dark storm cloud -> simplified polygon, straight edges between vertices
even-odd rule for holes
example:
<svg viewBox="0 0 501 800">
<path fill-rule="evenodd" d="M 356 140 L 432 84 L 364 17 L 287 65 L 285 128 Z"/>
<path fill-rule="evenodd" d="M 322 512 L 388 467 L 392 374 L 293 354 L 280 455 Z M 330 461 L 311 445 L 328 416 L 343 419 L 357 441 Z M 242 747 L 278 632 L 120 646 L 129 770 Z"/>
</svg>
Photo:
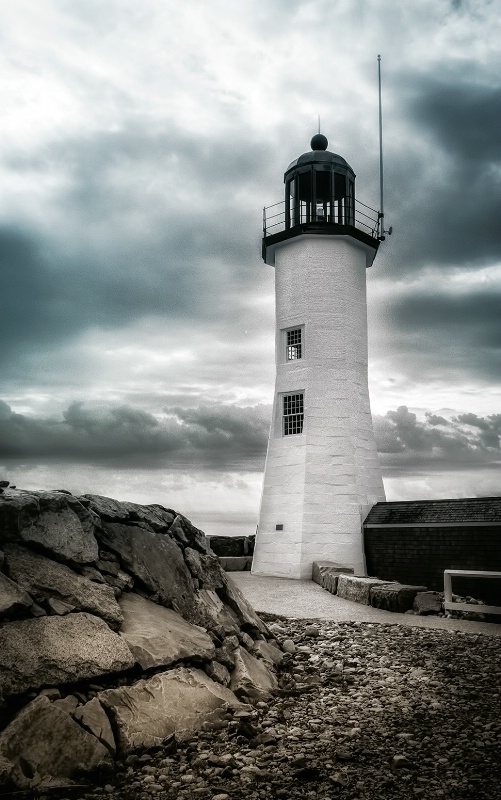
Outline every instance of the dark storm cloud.
<svg viewBox="0 0 501 800">
<path fill-rule="evenodd" d="M 3 464 L 40 461 L 98 464 L 121 468 L 165 467 L 174 470 L 193 466 L 212 469 L 258 471 L 263 469 L 270 419 L 270 407 L 263 405 L 245 408 L 220 404 L 209 404 L 193 408 L 170 407 L 161 418 L 131 406 L 105 406 L 97 408 L 80 403 L 72 403 L 63 414 L 62 419 L 35 417 L 16 413 L 5 403 L 0 400 L 0 456 Z M 428 412 L 422 421 L 404 405 L 381 416 L 374 416 L 374 431 L 383 466 L 408 468 L 425 463 L 436 469 L 497 462 L 501 461 L 501 414 L 480 417 L 470 413 L 447 419 Z"/>
<path fill-rule="evenodd" d="M 259 470 L 263 469 L 269 422 L 269 408 L 264 406 L 241 408 L 214 405 L 192 409 L 170 409 L 167 417 L 158 418 L 140 409 L 125 406 L 87 407 L 82 403 L 72 403 L 64 413 L 62 419 L 34 417 L 16 413 L 4 402 L 0 400 L 0 457 L 3 463 L 26 461 L 34 462 L 41 461 L 99 464 L 122 468 L 163 467 L 173 470 L 191 465 L 198 468 Z"/>
<path fill-rule="evenodd" d="M 481 290 L 477 287 L 461 292 L 433 290 L 433 280 L 429 290 L 403 288 L 401 295 L 393 297 L 386 310 L 386 324 L 393 326 L 395 346 L 403 352 L 412 353 L 413 362 L 408 369 L 415 370 L 416 376 L 424 371 L 428 374 L 442 370 L 444 375 L 451 370 L 462 370 L 464 374 L 491 381 L 499 379 L 499 361 L 501 353 L 501 288 L 497 286 Z"/>
<path fill-rule="evenodd" d="M 387 154 L 387 218 L 395 227 L 393 262 L 398 271 L 434 264 L 470 267 L 493 263 L 501 258 L 501 89 L 484 76 L 479 76 L 477 64 L 461 63 L 461 74 L 450 65 L 444 64 L 442 79 L 419 74 L 394 74 L 393 91 L 398 94 L 399 104 L 404 113 L 400 137 L 394 139 Z"/>
<path fill-rule="evenodd" d="M 255 263 L 259 260 L 259 210 L 253 209 L 255 220 L 249 220 L 245 199 L 235 200 L 236 193 L 244 197 L 267 168 L 266 149 L 262 143 L 244 143 L 226 136 L 215 140 L 191 137 L 174 128 L 160 134 L 140 130 L 136 127 L 114 134 L 103 133 L 89 138 L 50 145 L 38 158 L 11 157 L 11 168 L 24 169 L 42 179 L 47 172 L 63 175 L 62 187 L 48 206 L 60 221 L 55 230 L 41 230 L 31 226 L 4 227 L 0 234 L 0 254 L 2 270 L 3 359 L 7 361 L 20 347 L 50 348 L 91 327 L 114 328 L 152 314 L 177 319 L 223 319 L 235 311 L 228 299 L 233 295 L 243 297 L 245 290 L 256 283 Z"/>
<path fill-rule="evenodd" d="M 424 420 L 418 420 L 417 415 L 409 411 L 405 405 L 395 410 L 388 411 L 385 416 L 375 415 L 373 421 L 376 439 L 383 466 L 408 468 L 425 464 L 431 469 L 458 468 L 465 465 L 486 464 L 494 462 L 501 462 L 501 414 L 496 414 L 481 418 L 474 414 L 462 414 L 449 420 L 427 412 Z"/>
</svg>

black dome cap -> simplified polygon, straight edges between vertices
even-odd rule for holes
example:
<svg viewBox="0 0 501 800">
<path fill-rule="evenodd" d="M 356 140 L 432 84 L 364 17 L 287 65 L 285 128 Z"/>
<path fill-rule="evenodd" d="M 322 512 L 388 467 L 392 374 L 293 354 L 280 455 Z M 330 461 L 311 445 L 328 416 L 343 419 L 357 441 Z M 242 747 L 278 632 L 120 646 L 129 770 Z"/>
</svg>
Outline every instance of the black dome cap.
<svg viewBox="0 0 501 800">
<path fill-rule="evenodd" d="M 311 140 L 310 144 L 312 151 L 326 151 L 328 144 L 328 140 L 323 134 L 319 133 L 313 136 Z"/>
</svg>

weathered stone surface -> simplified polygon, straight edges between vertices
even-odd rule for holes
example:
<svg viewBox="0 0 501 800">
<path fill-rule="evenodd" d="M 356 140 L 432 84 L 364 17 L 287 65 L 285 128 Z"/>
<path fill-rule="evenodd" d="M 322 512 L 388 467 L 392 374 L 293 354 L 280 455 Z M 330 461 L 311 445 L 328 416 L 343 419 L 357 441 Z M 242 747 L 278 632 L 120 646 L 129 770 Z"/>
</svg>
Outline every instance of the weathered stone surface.
<svg viewBox="0 0 501 800">
<path fill-rule="evenodd" d="M 235 667 L 231 676 L 230 688 L 238 698 L 248 698 L 256 700 L 262 700 L 268 697 L 273 690 L 277 688 L 277 681 L 274 674 L 270 670 L 263 661 L 258 660 L 243 648 L 238 648 L 235 654 Z"/>
<path fill-rule="evenodd" d="M 438 592 L 428 591 L 424 592 L 418 592 L 414 599 L 413 606 L 413 610 L 417 611 L 419 615 L 436 614 L 443 610 L 442 598 Z"/>
<path fill-rule="evenodd" d="M 220 557 L 219 560 L 220 565 L 224 571 L 228 572 L 239 571 L 250 571 L 252 564 L 252 556 L 244 556 L 240 557 Z"/>
<path fill-rule="evenodd" d="M 109 718 L 99 700 L 95 697 L 85 704 L 77 708 L 73 715 L 75 720 L 78 722 L 92 734 L 105 746 L 112 756 L 116 756 L 116 746 L 114 737 Z"/>
<path fill-rule="evenodd" d="M 52 704 L 47 697 L 39 696 L 21 710 L 17 716 L 0 735 L 0 752 L 3 758 L 12 764 L 11 778 L 20 789 L 46 789 L 60 786 L 71 785 L 79 774 L 112 765 L 109 752 L 96 737 L 87 732 L 66 713 Z"/>
<path fill-rule="evenodd" d="M 75 613 L 65 616 L 44 617 L 5 624 L 0 629 L 0 683 L 5 695 L 18 693 L 48 685 L 71 683 L 105 674 L 123 671 L 134 666 L 134 659 L 124 640 L 117 634 L 111 631 L 103 620 L 85 613 Z"/>
<path fill-rule="evenodd" d="M 169 536 L 151 532 L 135 525 L 124 525 L 116 523 L 104 523 L 103 529 L 95 532 L 101 544 L 118 555 L 124 567 L 136 577 L 152 592 L 157 594 L 162 602 L 177 611 L 185 618 L 194 622 L 195 594 L 192 578 L 184 561 L 181 549 Z"/>
<path fill-rule="evenodd" d="M 277 647 L 271 643 L 264 640 L 259 640 L 254 643 L 254 652 L 258 655 L 265 661 L 272 665 L 279 665 L 282 661 L 284 657 L 284 653 Z"/>
<path fill-rule="evenodd" d="M 353 574 L 353 569 L 330 561 L 321 561 L 317 562 L 313 562 L 312 569 L 312 580 L 331 593 L 336 595 L 338 580 L 340 574 Z"/>
<path fill-rule="evenodd" d="M 24 614 L 26 614 L 33 602 L 32 598 L 19 586 L 2 573 L 0 573 L 0 618 L 10 618 Z"/>
<path fill-rule="evenodd" d="M 204 661 L 212 659 L 215 653 L 214 644 L 204 630 L 187 622 L 176 612 L 158 605 L 133 593 L 125 593 L 120 600 L 124 620 L 120 633 L 142 669 L 170 665 L 182 659 L 194 659 Z"/>
<path fill-rule="evenodd" d="M 337 596 L 349 600 L 367 605 L 370 605 L 370 592 L 372 587 L 377 586 L 388 585 L 389 582 L 370 577 L 362 577 L 344 574 L 340 574 L 338 578 L 337 591 Z"/>
<path fill-rule="evenodd" d="M 422 586 L 403 585 L 398 583 L 379 586 L 373 586 L 370 590 L 370 605 L 374 607 L 390 611 L 403 613 L 412 608 L 414 599 L 418 592 L 426 591 L 426 587 Z"/>
<path fill-rule="evenodd" d="M 230 706 L 239 707 L 239 702 L 230 690 L 213 681 L 200 669 L 177 668 L 145 680 L 141 680 L 132 686 L 108 690 L 100 693 L 98 697 L 114 720 L 114 727 L 119 737 L 119 749 L 122 756 L 135 750 L 159 745 L 172 734 L 182 739 L 201 728 L 204 722 L 216 719 Z"/>
<path fill-rule="evenodd" d="M 240 625 L 246 625 L 268 636 L 270 635 L 266 625 L 259 617 L 238 588 L 224 572 L 223 577 L 224 588 L 220 592 L 220 596 L 223 601 L 236 615 Z"/>
<path fill-rule="evenodd" d="M 41 547 L 57 559 L 79 564 L 94 563 L 98 557 L 98 548 L 94 533 L 94 522 L 90 514 L 74 496 L 59 492 L 43 492 L 32 494 L 15 490 L 0 499 L 0 523 L 11 540 L 20 540 L 28 544 L 33 543 Z"/>
<path fill-rule="evenodd" d="M 109 586 L 98 584 L 78 574 L 67 566 L 15 544 L 8 544 L 5 549 L 7 566 L 11 578 L 37 599 L 54 597 L 82 611 L 87 611 L 106 620 L 113 628 L 118 628 L 122 622 L 122 614 L 115 598 L 113 591 Z"/>
<path fill-rule="evenodd" d="M 212 554 L 206 553 L 202 554 L 198 551 L 190 547 L 186 547 L 184 551 L 184 558 L 192 575 L 200 580 L 201 586 L 205 589 L 211 590 L 223 587 L 222 574 L 218 558 Z"/>
</svg>

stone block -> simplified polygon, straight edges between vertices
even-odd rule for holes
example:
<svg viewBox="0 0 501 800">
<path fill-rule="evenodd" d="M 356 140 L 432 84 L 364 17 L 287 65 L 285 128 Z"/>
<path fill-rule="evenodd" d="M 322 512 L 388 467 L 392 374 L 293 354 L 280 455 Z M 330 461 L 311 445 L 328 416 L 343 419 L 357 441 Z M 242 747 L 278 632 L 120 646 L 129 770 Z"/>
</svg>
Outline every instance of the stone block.
<svg viewBox="0 0 501 800">
<path fill-rule="evenodd" d="M 426 591 L 427 587 L 421 586 L 404 585 L 398 583 L 379 586 L 373 586 L 370 591 L 370 606 L 394 612 L 404 613 L 412 608 L 414 600 L 418 592 Z"/>
<path fill-rule="evenodd" d="M 214 657 L 215 648 L 211 639 L 203 629 L 188 622 L 176 612 L 158 605 L 133 593 L 125 593 L 119 601 L 124 620 L 120 633 L 137 661 L 143 670 L 154 667 L 167 666 L 183 659 L 193 659 L 201 661 L 208 661 Z"/>
<path fill-rule="evenodd" d="M 134 666 L 135 661 L 124 640 L 110 629 L 103 620 L 85 613 L 74 613 L 64 616 L 48 616 L 4 624 L 0 629 L 0 684 L 6 696 L 48 686 L 72 683 L 106 674 L 121 672 Z"/>
<path fill-rule="evenodd" d="M 336 594 L 337 590 L 338 578 L 340 574 L 353 574 L 353 569 L 330 561 L 314 561 L 312 567 L 312 580 L 317 583 L 332 594 Z"/>
<path fill-rule="evenodd" d="M 438 592 L 428 591 L 418 592 L 415 597 L 412 608 L 420 615 L 437 614 L 443 610 L 443 599 Z"/>
<path fill-rule="evenodd" d="M 220 557 L 219 560 L 220 565 L 224 571 L 228 572 L 237 571 L 250 571 L 252 564 L 252 556 L 243 556 L 239 557 Z"/>
<path fill-rule="evenodd" d="M 337 592 L 337 596 L 341 598 L 366 605 L 370 605 L 370 594 L 372 587 L 387 585 L 389 582 L 370 577 L 361 577 L 353 575 L 342 574 L 338 576 Z"/>
<path fill-rule="evenodd" d="M 189 668 L 177 668 L 166 672 L 157 674 L 151 678 L 141 680 L 132 686 L 125 686 L 100 692 L 98 698 L 112 717 L 114 730 L 118 733 L 119 752 L 123 756 L 137 750 L 161 745 L 163 741 L 173 734 L 180 739 L 188 738 L 195 731 L 199 730 L 204 723 L 218 720 L 226 711 L 228 707 L 239 708 L 240 704 L 232 691 L 210 679 L 202 670 Z"/>
</svg>

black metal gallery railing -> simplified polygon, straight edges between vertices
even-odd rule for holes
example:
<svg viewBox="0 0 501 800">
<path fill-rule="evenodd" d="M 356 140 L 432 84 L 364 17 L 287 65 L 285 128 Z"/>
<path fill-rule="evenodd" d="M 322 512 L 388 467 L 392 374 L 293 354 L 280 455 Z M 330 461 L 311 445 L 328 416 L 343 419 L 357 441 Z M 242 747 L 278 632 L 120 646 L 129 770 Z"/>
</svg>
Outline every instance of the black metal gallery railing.
<svg viewBox="0 0 501 800">
<path fill-rule="evenodd" d="M 289 210 L 286 206 L 286 201 L 281 201 L 263 209 L 263 236 L 267 237 L 305 223 L 329 223 L 354 226 L 374 238 L 379 240 L 382 236 L 381 216 L 378 211 L 356 199 L 354 204 L 348 202 L 348 198 L 330 203 L 318 203 L 313 208 L 310 202 L 291 203 Z"/>
</svg>

